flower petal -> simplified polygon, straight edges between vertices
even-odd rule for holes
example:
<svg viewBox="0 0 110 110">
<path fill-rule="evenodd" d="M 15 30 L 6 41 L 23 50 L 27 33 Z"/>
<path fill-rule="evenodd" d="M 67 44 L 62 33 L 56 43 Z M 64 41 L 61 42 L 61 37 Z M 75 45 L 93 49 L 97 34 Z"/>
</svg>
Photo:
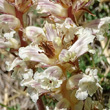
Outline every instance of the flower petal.
<svg viewBox="0 0 110 110">
<path fill-rule="evenodd" d="M 0 27 L 1 29 L 3 25 L 9 25 L 7 26 L 11 29 L 15 29 L 15 30 L 20 28 L 20 23 L 19 19 L 12 15 L 11 15 L 4 14 L 0 15 Z"/>
<path fill-rule="evenodd" d="M 46 32 L 46 36 L 48 41 L 52 41 L 56 38 L 54 37 L 57 37 L 57 33 L 56 32 L 54 28 L 53 30 L 54 24 L 49 24 L 51 23 L 46 22 L 45 26 Z"/>
<path fill-rule="evenodd" d="M 66 17 L 67 15 L 67 9 L 62 7 L 60 4 L 57 4 L 51 1 L 47 0 L 38 0 L 37 8 L 35 8 L 39 11 L 37 12 L 46 13 L 52 14 L 59 17 Z"/>
<path fill-rule="evenodd" d="M 62 71 L 60 67 L 56 66 L 52 66 L 48 68 L 44 71 L 44 74 L 48 75 L 48 76 L 57 78 L 58 80 L 62 75 Z"/>
<path fill-rule="evenodd" d="M 76 74 L 78 75 L 74 75 L 68 79 L 66 86 L 67 89 L 72 89 L 77 87 L 80 79 L 82 78 L 82 74 Z"/>
<path fill-rule="evenodd" d="M 35 61 L 35 62 L 49 63 L 49 58 L 43 53 L 42 52 L 44 52 L 38 48 L 38 46 L 27 46 L 27 47 L 22 47 L 19 49 L 19 55 L 21 58 L 24 59 L 25 61 Z M 41 53 L 40 53 L 41 52 Z"/>
<path fill-rule="evenodd" d="M 38 40 L 42 40 L 43 39 L 42 36 L 45 36 L 43 29 L 39 27 L 31 26 L 27 26 L 29 27 L 26 27 L 25 31 L 26 37 L 32 41 L 35 41 L 35 39 L 38 43 Z"/>
<path fill-rule="evenodd" d="M 89 47 L 88 49 L 88 44 L 93 42 L 93 41 L 95 37 L 95 36 L 90 33 L 89 30 L 85 29 L 80 28 L 82 29 L 80 30 L 79 28 L 79 32 L 75 33 L 79 36 L 79 39 L 73 44 L 69 50 L 69 51 L 73 52 L 74 51 L 76 53 L 77 57 L 81 56 L 83 54 L 88 51 Z"/>
<path fill-rule="evenodd" d="M 86 99 L 88 95 L 87 91 L 83 91 L 79 88 L 76 92 L 76 94 L 75 95 L 78 100 L 85 100 Z"/>
</svg>

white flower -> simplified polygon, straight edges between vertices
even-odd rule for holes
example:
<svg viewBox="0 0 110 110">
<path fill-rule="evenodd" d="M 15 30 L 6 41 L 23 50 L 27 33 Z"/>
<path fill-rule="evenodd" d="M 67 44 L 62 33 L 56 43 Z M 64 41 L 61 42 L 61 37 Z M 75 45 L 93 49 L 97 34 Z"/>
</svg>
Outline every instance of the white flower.
<svg viewBox="0 0 110 110">
<path fill-rule="evenodd" d="M 38 91 L 32 88 L 28 88 L 27 91 L 33 102 L 36 103 L 39 98 L 39 95 Z"/>
<path fill-rule="evenodd" d="M 25 33 L 27 38 L 33 42 L 37 41 L 37 42 L 42 40 L 43 39 L 44 41 L 44 37 L 42 36 L 45 36 L 43 29 L 39 27 L 32 26 L 28 26 L 28 28 L 27 26 L 24 32 Z M 43 37 L 43 38 L 42 39 L 42 37 Z"/>
<path fill-rule="evenodd" d="M 20 23 L 19 19 L 12 15 L 5 14 L 1 14 L 3 15 L 0 15 L 0 28 L 5 25 L 8 25 L 10 29 L 15 29 L 13 30 L 19 29 L 21 24 Z"/>
<path fill-rule="evenodd" d="M 48 68 L 44 71 L 45 72 L 38 74 L 40 73 L 35 73 L 34 78 L 36 81 L 40 83 L 41 88 L 47 90 L 51 91 L 55 91 L 55 89 L 59 88 L 61 85 L 63 81 L 59 79 L 61 78 L 60 77 L 62 76 L 62 70 L 57 66 L 53 66 Z"/>
<path fill-rule="evenodd" d="M 78 36 L 78 40 L 70 47 L 71 48 L 67 50 L 65 49 L 62 50 L 59 56 L 59 60 L 62 62 L 66 62 L 71 61 L 73 62 L 74 61 L 79 57 L 85 53 L 89 51 L 89 49 L 88 44 L 92 43 L 95 37 L 96 36 L 94 36 L 90 33 L 89 32 L 89 31 L 81 27 L 77 29 L 79 30 L 75 32 L 77 33 L 74 33 Z"/>
<path fill-rule="evenodd" d="M 37 5 L 36 10 L 38 10 L 38 12 L 43 13 L 53 14 L 54 16 L 61 17 L 62 18 L 67 16 L 67 9 L 62 6 L 61 5 L 48 0 L 38 0 L 38 4 Z"/>
<path fill-rule="evenodd" d="M 33 99 L 34 98 L 34 95 L 35 95 L 35 97 L 39 97 L 40 95 L 44 93 L 51 92 L 51 91 L 55 91 L 55 92 L 60 90 L 60 87 L 63 81 L 63 79 L 60 78 L 62 77 L 62 71 L 61 68 L 57 66 L 52 66 L 47 68 L 47 69 L 40 73 L 37 72 L 33 75 L 33 72 L 32 69 L 26 69 L 24 73 L 22 73 L 23 80 L 21 81 L 21 86 L 25 86 L 28 87 L 31 91 L 29 94 L 30 94 L 30 96 L 32 97 L 33 100 L 37 100 L 38 98 Z M 37 94 L 35 95 L 35 93 L 33 93 L 31 89 L 33 89 L 34 91 L 36 91 Z M 36 95 L 38 95 L 38 96 L 36 96 Z"/>
<path fill-rule="evenodd" d="M 20 86 L 30 86 L 30 83 L 33 82 L 33 77 L 32 79 L 33 74 L 33 70 L 31 69 L 25 69 L 24 73 L 22 73 L 23 80 L 22 80 L 20 84 L 22 85 Z"/>
<path fill-rule="evenodd" d="M 41 50 L 37 45 L 35 46 L 31 46 L 23 47 L 19 48 L 19 55 L 23 60 L 28 61 L 32 61 L 45 63 L 49 63 L 49 59 L 43 52 L 45 51 Z"/>
<path fill-rule="evenodd" d="M 78 84 L 79 88 L 76 93 L 76 98 L 80 99 L 78 100 L 83 100 L 87 98 L 88 94 L 91 96 L 95 93 L 98 88 L 102 89 L 101 88 L 101 87 L 99 83 L 98 84 L 99 81 L 98 80 L 97 71 L 98 73 L 97 69 L 92 69 L 88 68 L 88 70 L 87 68 L 85 72 L 87 73 L 83 75 L 82 79 L 80 79 Z"/>
<path fill-rule="evenodd" d="M 26 65 L 25 63 L 22 59 L 21 61 L 18 57 L 16 58 L 12 61 L 6 61 L 7 69 L 9 71 L 13 70 L 16 66 L 24 67 L 25 69 Z"/>
<path fill-rule="evenodd" d="M 83 27 L 84 25 L 84 27 L 89 29 L 90 31 L 91 29 L 91 33 L 97 36 L 95 37 L 100 41 L 104 39 L 104 33 L 108 31 L 110 22 L 110 17 L 106 17 L 104 18 L 98 19 L 91 21 L 88 23 L 84 23 Z"/>
<path fill-rule="evenodd" d="M 72 40 L 74 40 L 75 35 L 74 35 L 76 31 L 75 30 L 76 26 L 74 22 L 69 18 L 66 18 L 64 22 L 62 24 L 60 23 L 56 23 L 56 28 L 58 32 L 62 39 L 64 36 L 64 42 L 68 43 L 69 42 Z"/>
<path fill-rule="evenodd" d="M 12 32 L 4 33 L 3 36 L 0 36 L 0 48 L 8 48 L 6 47 L 11 48 L 18 49 L 20 46 L 20 41 L 19 43 L 18 39 L 14 38 L 15 31 L 10 31 Z"/>
</svg>

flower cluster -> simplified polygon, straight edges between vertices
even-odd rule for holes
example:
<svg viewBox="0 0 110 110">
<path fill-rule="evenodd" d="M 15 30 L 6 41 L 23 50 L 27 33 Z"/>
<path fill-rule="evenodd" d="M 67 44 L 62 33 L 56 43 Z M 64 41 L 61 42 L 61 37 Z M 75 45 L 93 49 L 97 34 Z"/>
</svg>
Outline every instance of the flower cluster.
<svg viewBox="0 0 110 110">
<path fill-rule="evenodd" d="M 20 80 L 20 84 L 25 87 L 32 100 L 36 103 L 40 97 L 44 95 L 48 95 L 57 100 L 57 105 L 55 106 L 55 110 L 82 110 L 84 107 L 84 110 L 88 110 L 91 108 L 95 108 L 97 104 L 93 103 L 91 97 L 98 91 L 102 91 L 97 75 L 98 71 L 96 68 L 87 68 L 84 73 L 79 69 L 78 62 L 79 57 L 88 52 L 94 55 L 95 51 L 92 49 L 91 44 L 93 44 L 95 39 L 102 40 L 104 39 L 104 34 L 108 28 L 108 23 L 110 23 L 110 17 L 95 20 L 87 23 L 85 22 L 82 23 L 82 16 L 85 11 L 89 12 L 87 7 L 92 4 L 93 0 L 51 0 L 0 0 L 0 12 L 2 13 L 0 16 L 0 47 L 1 51 L 5 50 L 9 47 L 9 50 L 7 54 L 11 54 L 13 57 L 9 59 L 5 62 L 7 67 L 7 71 L 12 71 L 12 76 Z M 43 27 L 31 26 L 24 26 L 23 22 L 23 15 L 29 12 L 32 9 L 37 10 L 37 12 L 42 15 L 40 16 L 45 18 L 45 21 Z M 67 72 L 68 70 L 71 74 L 70 78 L 67 77 Z M 101 110 L 99 106 L 96 110 Z M 48 107 L 45 108 L 49 109 Z"/>
</svg>

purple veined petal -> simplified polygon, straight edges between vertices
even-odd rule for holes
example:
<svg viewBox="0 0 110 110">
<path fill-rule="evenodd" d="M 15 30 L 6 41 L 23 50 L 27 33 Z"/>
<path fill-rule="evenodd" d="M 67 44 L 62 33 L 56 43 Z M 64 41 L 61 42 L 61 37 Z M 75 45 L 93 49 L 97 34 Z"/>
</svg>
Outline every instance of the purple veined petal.
<svg viewBox="0 0 110 110">
<path fill-rule="evenodd" d="M 13 70 L 16 66 L 19 66 L 17 65 L 24 67 L 22 66 L 26 67 L 26 65 L 24 61 L 19 59 L 18 57 L 14 59 L 13 62 L 7 63 L 9 62 L 6 62 L 8 66 L 7 70 L 8 68 L 8 72 L 9 71 Z"/>
<path fill-rule="evenodd" d="M 52 67 L 48 67 L 44 72 L 44 74 L 46 74 L 51 77 L 54 77 L 58 79 L 62 76 L 62 72 L 63 72 L 60 67 L 56 66 L 50 66 Z"/>
<path fill-rule="evenodd" d="M 63 49 L 60 54 L 59 56 L 59 60 L 62 62 L 67 62 L 68 62 L 68 58 L 67 61 L 66 60 L 65 58 L 68 53 L 68 50 L 64 49 Z"/>
<path fill-rule="evenodd" d="M 32 41 L 35 41 L 35 39 L 37 39 L 37 41 L 40 40 L 40 38 L 43 39 L 42 36 L 45 36 L 43 29 L 39 27 L 35 27 L 35 26 L 28 26 L 28 27 L 27 26 L 25 30 L 26 37 Z M 39 37 L 39 38 L 38 38 Z"/>
<path fill-rule="evenodd" d="M 97 19 L 92 21 L 88 23 L 84 23 L 83 27 L 84 26 L 85 27 L 92 28 L 99 29 L 105 24 L 110 24 L 110 17 L 104 17 L 106 18 Z"/>
<path fill-rule="evenodd" d="M 42 54 L 43 50 L 41 50 L 37 47 L 39 46 L 32 46 L 34 47 L 30 46 L 26 46 L 28 47 L 21 47 L 19 50 L 19 54 L 20 58 L 22 58 L 24 60 L 29 61 L 33 61 L 37 62 L 46 63 L 48 64 L 50 60 L 49 59 L 43 52 Z"/>
<path fill-rule="evenodd" d="M 4 4 L 5 0 L 0 0 L 0 11 L 3 12 L 4 10 Z"/>
<path fill-rule="evenodd" d="M 73 7 L 73 10 L 77 11 L 81 8 L 82 8 L 83 5 L 84 7 L 85 1 L 83 0 L 76 0 L 73 4 L 72 9 Z"/>
<path fill-rule="evenodd" d="M 57 4 L 48 0 L 38 0 L 37 8 L 36 8 L 39 12 L 44 13 L 49 13 L 59 17 L 67 17 L 67 9 L 63 7 L 59 4 Z"/>
<path fill-rule="evenodd" d="M 46 90 L 42 88 L 41 89 L 41 84 L 38 82 L 34 80 L 33 80 L 30 85 L 31 85 L 31 87 L 35 89 L 41 94 L 48 92 L 48 90 Z"/>
<path fill-rule="evenodd" d="M 1 29 L 2 25 L 8 25 L 10 29 L 16 29 L 20 28 L 20 23 L 19 19 L 12 15 L 11 15 L 4 14 L 0 15 L 0 27 Z"/>
<path fill-rule="evenodd" d="M 46 22 L 45 27 L 46 32 L 46 36 L 48 40 L 49 41 L 53 41 L 56 36 L 57 38 L 57 34 L 55 29 L 52 28 L 54 28 L 54 24 L 49 24 L 51 23 Z"/>
<path fill-rule="evenodd" d="M 14 15 L 15 15 L 15 8 L 13 6 L 6 2 L 6 0 L 0 0 L 0 12 L 3 13 L 8 13 Z"/>
<path fill-rule="evenodd" d="M 73 51 L 76 53 L 77 57 L 81 56 L 82 55 L 86 52 L 88 51 L 88 44 L 92 43 L 95 37 L 96 36 L 94 36 L 91 34 L 89 34 L 89 30 L 87 33 L 84 33 L 84 32 L 80 34 L 80 36 L 78 40 L 73 44 L 69 50 L 70 51 L 72 52 Z"/>
<path fill-rule="evenodd" d="M 84 8 L 88 6 L 93 3 L 94 0 L 76 0 L 73 4 L 72 8 L 73 6 L 73 10 L 77 11 L 81 9 L 82 8 Z"/>
</svg>

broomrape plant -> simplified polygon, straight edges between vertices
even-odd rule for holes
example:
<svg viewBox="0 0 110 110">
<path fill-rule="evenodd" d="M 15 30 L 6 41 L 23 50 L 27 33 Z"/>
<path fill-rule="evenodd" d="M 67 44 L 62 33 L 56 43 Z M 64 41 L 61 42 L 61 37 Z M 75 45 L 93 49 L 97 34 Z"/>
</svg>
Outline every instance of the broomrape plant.
<svg viewBox="0 0 110 110">
<path fill-rule="evenodd" d="M 6 55 L 7 59 L 5 62 L 7 70 L 12 72 L 12 76 L 20 81 L 21 86 L 26 87 L 26 91 L 30 96 L 33 101 L 38 104 L 38 110 L 42 110 L 45 109 L 49 110 L 51 109 L 47 106 L 44 108 L 43 105 L 39 105 L 39 101 L 41 101 L 41 96 L 49 96 L 57 101 L 54 110 L 103 110 L 103 106 L 101 105 L 100 101 L 94 101 L 91 97 L 98 91 L 102 94 L 102 88 L 100 85 L 99 80 L 97 75 L 98 69 L 89 67 L 83 72 L 80 70 L 78 60 L 82 55 L 88 52 L 94 55 L 95 51 L 90 44 L 93 44 L 95 39 L 100 40 L 104 40 L 104 34 L 107 30 L 110 22 L 110 17 L 107 17 L 91 21 L 92 22 L 84 22 L 82 18 L 83 14 L 85 11 L 91 14 L 91 12 L 87 9 L 93 2 L 93 0 L 0 0 L 0 13 L 1 11 L 0 20 L 0 51 L 3 55 L 3 51 L 6 51 Z M 25 15 L 29 13 L 32 9 L 37 10 L 37 13 L 41 14 L 40 17 L 44 17 L 45 19 L 43 27 L 30 26 L 28 22 L 25 27 L 24 23 L 27 18 L 23 19 Z M 67 72 L 70 72 L 70 77 L 67 77 Z M 37 71 L 40 67 L 43 71 Z M 9 47 L 9 51 L 5 50 Z"/>
</svg>

